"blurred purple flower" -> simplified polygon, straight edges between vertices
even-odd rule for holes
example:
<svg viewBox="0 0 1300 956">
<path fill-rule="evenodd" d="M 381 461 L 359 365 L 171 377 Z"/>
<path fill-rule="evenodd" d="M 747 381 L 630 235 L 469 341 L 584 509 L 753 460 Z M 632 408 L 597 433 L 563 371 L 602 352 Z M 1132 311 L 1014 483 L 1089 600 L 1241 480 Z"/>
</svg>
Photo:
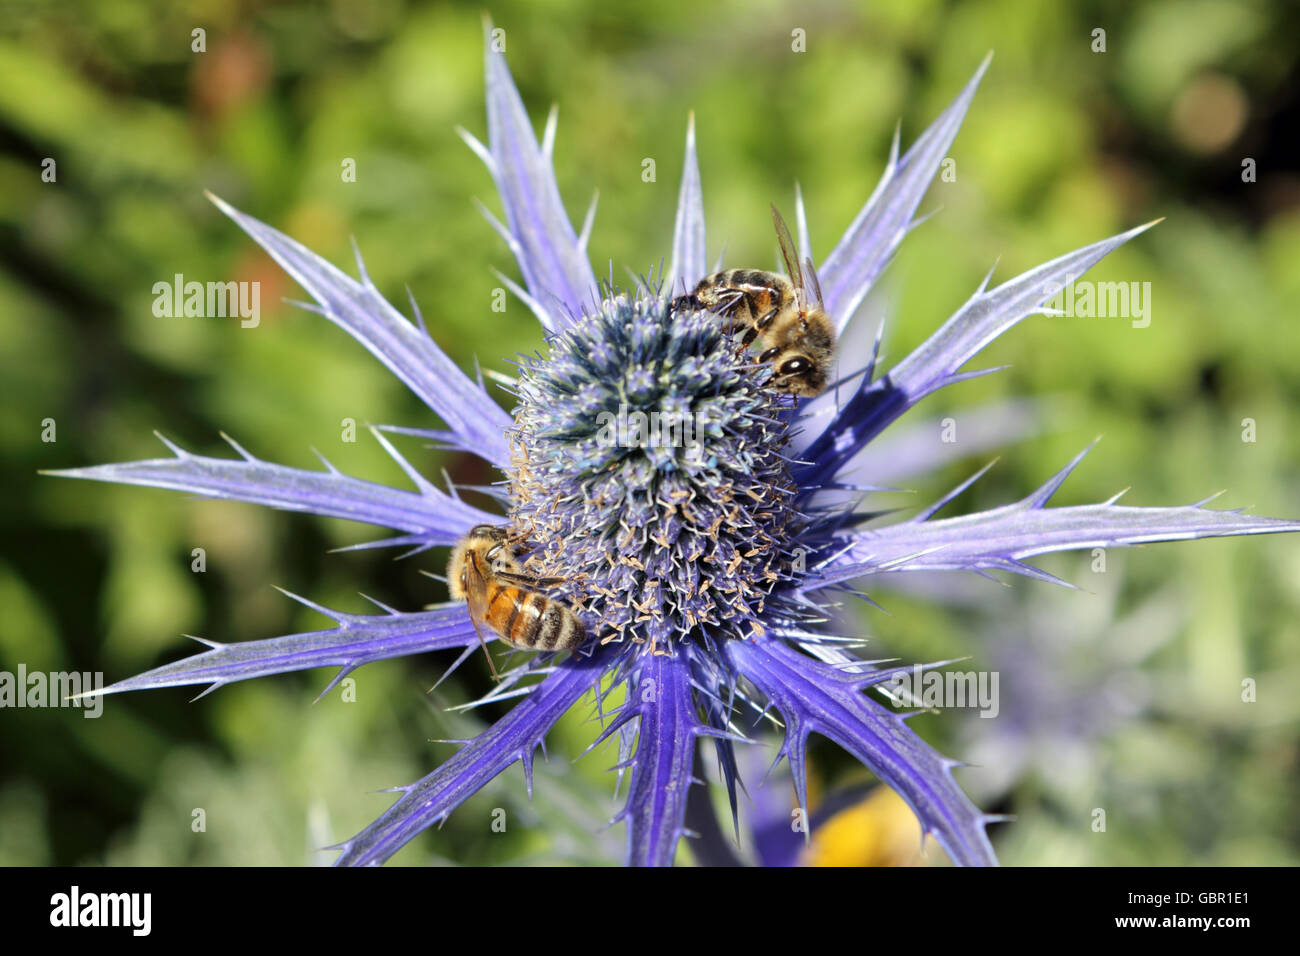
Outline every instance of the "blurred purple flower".
<svg viewBox="0 0 1300 956">
<path fill-rule="evenodd" d="M 1172 639 L 1185 623 L 1182 604 L 1173 593 L 1160 593 L 1121 613 L 1119 575 L 1114 569 L 1090 579 L 1091 594 L 1076 592 L 1050 600 L 1037 596 L 1015 601 L 1006 596 L 986 603 L 973 628 L 981 659 L 1000 676 L 1000 707 L 995 717 L 985 720 L 973 710 L 962 715 L 958 732 L 972 766 L 966 784 L 973 793 L 988 801 L 1003 800 L 1015 786 L 1032 781 L 1033 789 L 1055 795 L 1058 800 L 1095 791 L 1103 772 L 1102 747 L 1124 727 L 1146 715 L 1157 696 L 1158 682 L 1142 664 Z M 1063 601 L 1074 597 L 1066 614 Z"/>
<path fill-rule="evenodd" d="M 484 700 L 519 698 L 511 711 L 425 778 L 400 788 L 391 809 L 339 847 L 341 865 L 379 864 L 518 760 L 531 792 L 533 755 L 561 714 L 590 697 L 606 723 L 597 742 L 616 734 L 630 783 L 624 810 L 628 864 L 671 864 L 683 834 L 697 744 L 711 740 L 735 812 L 737 783 L 735 746 L 758 717 L 775 711 L 786 733 L 779 757 L 788 761 L 799 806 L 806 806 L 806 746 L 813 732 L 840 744 L 900 795 L 956 864 L 993 864 L 984 815 L 952 780 L 957 761 L 939 755 L 908 728 L 905 715 L 868 694 L 898 671 L 854 656 L 855 639 L 826 633 L 827 608 L 856 582 L 903 571 L 1007 571 L 1055 581 L 1024 560 L 1046 552 L 1198 537 L 1300 530 L 1300 524 L 1204 507 L 1046 506 L 1078 458 L 1031 496 L 993 510 L 941 520 L 933 516 L 956 492 L 909 520 L 881 526 L 843 499 L 869 489 L 849 479 L 868 443 L 917 402 L 941 388 L 991 371 L 962 371 L 984 346 L 1028 316 L 1043 313 L 1056 288 L 1147 228 L 1143 226 L 1079 249 L 990 289 L 987 280 L 927 341 L 881 376 L 875 356 L 844 355 L 857 379 L 793 411 L 764 386 L 767 371 L 743 362 L 707 315 L 668 316 L 667 300 L 707 273 L 703 204 L 693 128 L 689 126 L 669 274 L 626 293 L 598 286 L 586 252 L 594 215 L 575 233 L 561 202 L 552 165 L 554 113 L 539 143 L 501 53 L 486 52 L 488 142 L 461 133 L 498 185 L 506 221 L 483 211 L 517 258 L 524 285 L 505 280 L 549 332 L 549 353 L 522 361 L 513 419 L 435 344 L 416 309 L 414 325 L 379 295 L 359 260 L 356 281 L 285 235 L 213 197 L 213 201 L 309 292 L 314 310 L 355 337 L 426 403 L 445 425 L 440 430 L 397 428 L 482 457 L 511 480 L 508 517 L 487 513 L 430 484 L 374 428 L 373 435 L 405 470 L 415 490 L 398 490 L 326 470 L 308 471 L 267 463 L 234 444 L 236 459 L 193 455 L 164 440 L 174 457 L 58 472 L 66 476 L 153 486 L 371 523 L 399 533 L 381 543 L 422 550 L 451 544 L 478 522 L 528 528 L 544 568 L 582 578 L 590 645 L 565 659 L 540 654 L 513 668 Z M 251 677 L 328 665 L 340 667 L 334 682 L 372 660 L 442 649 L 460 649 L 457 665 L 477 649 L 466 606 L 451 603 L 418 613 L 343 614 L 299 599 L 337 622 L 331 630 L 234 644 L 212 643 L 200 654 L 110 686 L 108 692 L 191 684 L 217 686 Z M 914 224 L 917 207 L 954 139 L 987 65 L 987 59 L 954 101 L 901 157 L 897 135 L 881 182 L 819 269 L 827 309 L 843 329 Z M 706 423 L 698 455 L 683 449 L 609 447 L 596 439 L 598 414 L 622 402 L 642 411 L 689 409 Z M 802 198 L 795 207 L 800 246 L 809 249 Z"/>
</svg>

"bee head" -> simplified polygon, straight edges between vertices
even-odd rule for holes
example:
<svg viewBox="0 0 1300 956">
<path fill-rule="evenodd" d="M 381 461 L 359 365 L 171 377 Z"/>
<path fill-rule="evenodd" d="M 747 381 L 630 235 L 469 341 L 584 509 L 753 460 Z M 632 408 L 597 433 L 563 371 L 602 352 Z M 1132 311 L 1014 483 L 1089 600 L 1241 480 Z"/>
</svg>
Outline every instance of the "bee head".
<svg viewBox="0 0 1300 956">
<path fill-rule="evenodd" d="M 825 374 L 808 356 L 797 354 L 787 358 L 776 366 L 776 374 L 774 378 L 774 385 L 778 390 L 809 398 L 817 396 L 825 389 Z"/>
</svg>

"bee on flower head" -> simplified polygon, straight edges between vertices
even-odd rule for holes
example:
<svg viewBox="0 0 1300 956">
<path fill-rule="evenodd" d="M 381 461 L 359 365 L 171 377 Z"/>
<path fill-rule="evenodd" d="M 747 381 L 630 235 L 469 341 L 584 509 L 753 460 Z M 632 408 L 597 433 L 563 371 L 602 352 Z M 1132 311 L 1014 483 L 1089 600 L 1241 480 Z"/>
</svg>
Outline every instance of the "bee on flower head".
<svg viewBox="0 0 1300 956">
<path fill-rule="evenodd" d="M 834 323 L 823 307 L 821 290 L 810 258 L 800 267 L 797 251 L 785 222 L 773 204 L 773 220 L 788 275 L 742 268 L 717 272 L 702 279 L 691 293 L 674 298 L 670 311 L 705 310 L 725 316 L 741 332 L 743 345 L 749 346 L 757 337 L 763 348 L 757 360 L 774 368 L 771 386 L 776 390 L 810 398 L 819 395 L 827 388 L 835 352 L 836 338 Z"/>
<path fill-rule="evenodd" d="M 581 645 L 587 635 L 583 624 L 568 606 L 545 595 L 539 588 L 553 587 L 563 583 L 563 579 L 532 576 L 526 572 L 505 526 L 478 525 L 457 543 L 450 558 L 447 576 L 452 599 L 467 601 L 471 620 L 486 654 L 494 677 L 498 676 L 479 626 L 485 626 L 507 643 L 524 650 L 555 651 L 573 650 Z"/>
</svg>

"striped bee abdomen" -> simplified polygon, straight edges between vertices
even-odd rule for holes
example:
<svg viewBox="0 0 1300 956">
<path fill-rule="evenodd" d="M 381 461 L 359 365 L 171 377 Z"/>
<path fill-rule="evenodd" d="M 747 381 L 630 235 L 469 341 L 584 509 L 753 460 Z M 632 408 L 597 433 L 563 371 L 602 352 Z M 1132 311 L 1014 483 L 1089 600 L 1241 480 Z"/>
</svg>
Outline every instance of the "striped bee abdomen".
<svg viewBox="0 0 1300 956">
<path fill-rule="evenodd" d="M 542 650 L 572 650 L 581 644 L 585 637 L 585 629 L 574 613 L 565 605 L 556 601 L 546 600 L 546 604 L 536 636 L 537 642 L 532 646 Z"/>
<path fill-rule="evenodd" d="M 508 639 L 518 621 L 522 606 L 528 594 L 518 587 L 499 584 L 493 579 L 487 583 L 487 602 L 484 620 L 497 634 Z"/>
<path fill-rule="evenodd" d="M 488 586 L 488 597 L 485 621 L 501 637 L 514 646 L 530 650 L 553 651 L 570 650 L 580 645 L 585 636 L 585 629 L 570 609 L 560 602 L 549 599 L 543 593 L 492 581 Z"/>
<path fill-rule="evenodd" d="M 482 631 L 487 628 L 505 642 L 519 649 L 556 652 L 577 649 L 586 638 L 585 627 L 567 604 L 549 598 L 537 588 L 559 585 L 560 579 L 533 576 L 524 570 L 505 530 L 491 526 L 477 526 L 454 547 L 448 568 L 449 589 L 453 598 L 467 602 L 470 620 L 486 654 L 494 677 L 498 677 Z"/>
<path fill-rule="evenodd" d="M 707 308 L 723 312 L 742 324 L 749 325 L 775 308 L 783 307 L 789 295 L 789 284 L 778 275 L 750 269 L 734 269 L 706 277 L 699 284 L 693 294 L 696 301 Z"/>
</svg>

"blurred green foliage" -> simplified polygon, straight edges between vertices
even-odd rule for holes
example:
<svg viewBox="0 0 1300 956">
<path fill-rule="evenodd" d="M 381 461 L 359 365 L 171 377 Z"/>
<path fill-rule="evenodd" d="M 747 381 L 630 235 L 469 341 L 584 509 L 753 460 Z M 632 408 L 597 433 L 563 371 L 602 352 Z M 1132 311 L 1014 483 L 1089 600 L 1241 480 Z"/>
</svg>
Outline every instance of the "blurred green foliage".
<svg viewBox="0 0 1300 956">
<path fill-rule="evenodd" d="M 161 455 L 154 428 L 194 450 L 223 455 L 222 429 L 262 457 L 311 468 L 313 446 L 351 474 L 398 483 L 405 480 L 372 441 L 341 442 L 342 420 L 431 426 L 424 407 L 339 329 L 279 301 L 302 293 L 202 197 L 207 188 L 349 269 L 354 236 L 380 289 L 403 308 L 408 285 L 438 341 L 464 366 L 498 367 L 542 338 L 522 304 L 482 321 L 500 269 L 517 276 L 507 250 L 470 203 L 475 195 L 497 209 L 490 178 L 453 129 L 484 133 L 480 7 L 409 0 L 150 4 L 4 0 L 0 28 L 0 439 L 6 472 L 0 564 L 0 668 L 102 670 L 109 682 L 191 651 L 179 633 L 242 641 L 328 625 L 270 588 L 274 583 L 346 611 L 366 608 L 358 590 L 405 609 L 441 599 L 436 554 L 395 564 L 387 552 L 326 553 L 375 536 L 373 529 L 148 491 L 38 478 L 37 470 Z M 956 181 L 935 183 L 925 207 L 943 209 L 910 237 L 861 321 L 887 310 L 889 356 L 902 356 L 963 301 L 998 257 L 998 279 L 1158 215 L 1169 220 L 1106 260 L 1091 277 L 1153 284 L 1151 327 L 1116 319 L 1035 318 L 993 345 L 981 362 L 1010 370 L 945 392 L 918 414 L 951 415 L 1003 395 L 1059 398 L 1044 433 L 1015 447 L 955 508 L 991 507 L 1028 492 L 1100 432 L 1106 438 L 1059 495 L 1066 504 L 1100 499 L 1129 484 L 1132 504 L 1185 504 L 1226 486 L 1225 505 L 1296 517 L 1300 370 L 1300 178 L 1280 136 L 1297 121 L 1296 9 L 1284 0 L 1045 4 L 1038 1 L 755 4 L 546 2 L 493 5 L 516 80 L 539 127 L 552 102 L 561 107 L 555 166 L 573 218 L 601 191 L 592 249 L 598 272 L 644 271 L 667 258 L 687 114 L 695 110 L 712 254 L 763 266 L 773 254 L 765 225 L 769 200 L 790 209 L 794 181 L 804 187 L 815 254 L 823 257 L 873 188 L 898 123 L 906 147 L 993 49 L 996 58 L 954 148 Z M 388 804 L 372 791 L 426 774 L 467 726 L 437 710 L 488 687 L 481 658 L 426 697 L 449 657 L 375 663 L 358 674 L 355 704 L 332 695 L 311 707 L 325 672 L 233 685 L 191 706 L 183 690 L 110 698 L 97 721 L 69 709 L 0 712 L 0 863 L 321 863 L 315 848 L 354 833 Z M 1289 539 L 1237 539 L 1151 547 L 1126 556 L 1117 614 L 1170 587 L 1184 611 L 1175 635 L 1140 667 L 1163 690 L 1151 712 L 1097 744 L 1097 774 L 1068 801 L 1028 779 L 995 807 L 1020 817 L 995 835 L 1005 863 L 1300 863 L 1296 685 L 1300 675 L 1300 553 Z M 531 810 L 516 768 L 398 856 L 398 862 L 618 859 L 621 830 L 595 832 L 613 810 L 609 751 L 574 762 L 594 730 L 576 713 L 558 731 Z M 861 615 L 881 649 L 913 661 L 982 654 L 1030 596 L 954 608 L 914 594 L 878 595 L 892 613 Z M 193 280 L 259 279 L 263 322 L 154 317 L 151 287 L 180 273 Z M 1045 562 L 1085 591 L 1012 581 L 1068 618 L 1089 600 L 1087 555 Z M 494 478 L 473 460 L 443 457 L 412 442 L 402 446 L 426 473 L 482 484 Z M 817 768 L 825 785 L 855 777 L 852 766 L 826 747 Z M 955 746 L 955 720 L 945 715 L 915 724 L 941 746 Z M 919 501 L 969 474 L 972 459 L 924 483 Z M 499 835 L 488 826 L 495 806 L 518 822 Z M 1242 677 L 1258 680 L 1258 704 L 1240 703 Z M 1108 833 L 1091 832 L 1091 807 L 1108 808 Z M 207 573 L 190 573 L 190 550 L 207 549 Z M 806 30 L 807 53 L 791 52 L 793 29 Z M 195 807 L 206 809 L 206 833 L 190 831 Z M 57 442 L 40 441 L 45 418 L 56 420 Z M 1242 182 L 1243 159 L 1256 160 L 1257 182 Z M 1241 441 L 1244 418 L 1256 421 L 1258 441 Z M 643 158 L 656 160 L 656 182 L 642 181 Z M 44 159 L 56 160 L 57 181 L 41 181 Z"/>
</svg>

